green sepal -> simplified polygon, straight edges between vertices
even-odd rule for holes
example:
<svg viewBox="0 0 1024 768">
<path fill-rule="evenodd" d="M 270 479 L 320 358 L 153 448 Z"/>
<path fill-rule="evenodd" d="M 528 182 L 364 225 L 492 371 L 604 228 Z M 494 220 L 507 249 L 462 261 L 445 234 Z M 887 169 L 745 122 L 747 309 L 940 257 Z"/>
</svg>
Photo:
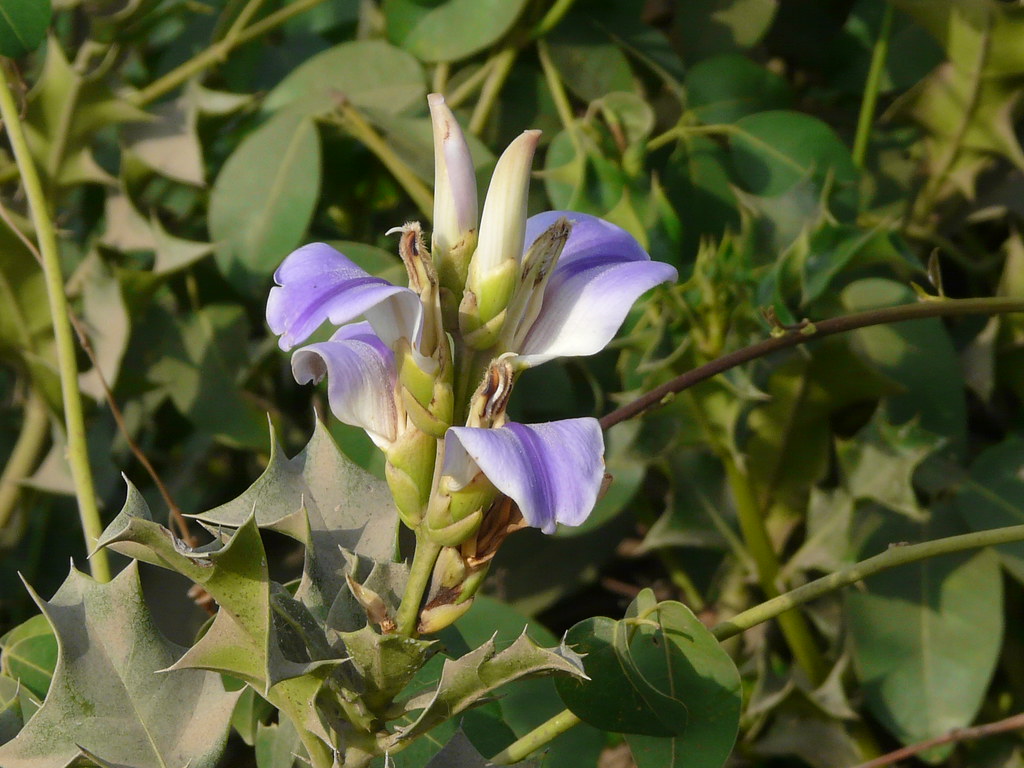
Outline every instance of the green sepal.
<svg viewBox="0 0 1024 768">
<path fill-rule="evenodd" d="M 456 522 L 437 528 L 431 526 L 429 519 L 424 527 L 424 532 L 430 540 L 441 545 L 451 547 L 457 546 L 475 535 L 478 531 L 483 518 L 483 512 L 478 508 L 476 511 Z"/>
<path fill-rule="evenodd" d="M 430 496 L 437 450 L 437 439 L 429 434 L 416 429 L 409 429 L 386 452 L 387 460 L 385 475 L 399 513 L 406 525 L 413 527 L 419 524 Z"/>
<path fill-rule="evenodd" d="M 477 315 L 481 324 L 486 324 L 504 312 L 507 307 L 516 283 L 519 269 L 519 262 L 515 259 L 508 259 L 473 286 L 473 291 L 476 296 Z"/>
</svg>

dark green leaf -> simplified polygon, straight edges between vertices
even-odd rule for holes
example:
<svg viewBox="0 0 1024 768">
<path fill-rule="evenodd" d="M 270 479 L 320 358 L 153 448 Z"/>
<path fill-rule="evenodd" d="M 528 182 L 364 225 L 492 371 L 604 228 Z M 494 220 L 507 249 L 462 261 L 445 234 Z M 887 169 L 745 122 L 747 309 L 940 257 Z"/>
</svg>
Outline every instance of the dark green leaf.
<svg viewBox="0 0 1024 768">
<path fill-rule="evenodd" d="M 0 55 L 12 58 L 18 58 L 38 47 L 45 36 L 50 21 L 51 9 L 50 0 L 4 0 L 0 5 Z"/>
<path fill-rule="evenodd" d="M 613 92 L 634 91 L 634 85 L 629 63 L 624 54 L 611 41 L 606 32 L 594 26 L 588 18 L 569 15 L 548 38 L 551 60 L 572 92 L 584 101 L 591 102 Z"/>
<path fill-rule="evenodd" d="M 57 658 L 57 644 L 52 630 L 45 616 L 37 615 L 12 629 L 0 638 L 0 672 L 17 680 L 39 698 L 45 697 L 50 684 Z"/>
<path fill-rule="evenodd" d="M 728 54 L 704 60 L 688 70 L 684 81 L 687 99 L 687 108 L 704 124 L 731 123 L 753 113 L 788 107 L 792 97 L 788 84 L 779 77 L 746 57 L 738 54 Z"/>
<path fill-rule="evenodd" d="M 453 61 L 465 58 L 489 46 L 503 36 L 515 22 L 526 5 L 526 0 L 430 0 L 426 3 L 419 0 L 385 0 L 383 8 L 389 39 L 426 62 Z"/>
<path fill-rule="evenodd" d="M 837 184 L 849 184 L 856 181 L 857 173 L 847 148 L 829 126 L 817 118 L 802 113 L 786 111 L 768 111 L 746 116 L 737 121 L 731 140 L 733 163 L 739 177 L 750 192 L 764 196 L 773 196 L 783 193 L 802 179 L 809 177 L 822 180 L 830 173 Z"/>
</svg>

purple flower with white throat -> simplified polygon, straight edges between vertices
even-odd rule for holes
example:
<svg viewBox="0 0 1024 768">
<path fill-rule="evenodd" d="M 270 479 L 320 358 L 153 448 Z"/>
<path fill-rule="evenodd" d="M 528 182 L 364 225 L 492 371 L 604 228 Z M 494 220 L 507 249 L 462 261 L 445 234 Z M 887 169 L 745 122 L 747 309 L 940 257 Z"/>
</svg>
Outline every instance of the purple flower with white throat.
<svg viewBox="0 0 1024 768">
<path fill-rule="evenodd" d="M 603 479 L 603 439 L 597 420 L 585 418 L 530 425 L 504 422 L 504 406 L 517 371 L 558 357 L 591 355 L 603 349 L 615 335 L 635 301 L 653 286 L 677 279 L 674 267 L 653 260 L 628 232 L 600 218 L 570 211 L 552 211 L 527 218 L 525 214 L 530 162 L 537 144 L 537 132 L 523 133 L 498 161 L 478 231 L 476 189 L 465 139 L 442 97 L 430 97 L 436 151 L 434 264 L 418 262 L 417 291 L 371 276 L 338 251 L 322 243 L 307 245 L 288 256 L 277 271 L 267 305 L 267 319 L 285 351 L 296 347 L 327 321 L 338 328 L 330 339 L 296 349 L 291 365 L 300 384 L 328 379 L 330 409 L 340 421 L 363 428 L 387 454 L 407 432 L 411 422 L 444 441 L 444 461 L 431 493 L 450 501 L 433 506 L 453 524 L 460 521 L 457 499 L 484 499 L 499 492 L 514 500 L 528 524 L 553 533 L 557 524 L 580 525 L 593 508 Z M 451 375 L 447 343 L 429 343 L 420 337 L 445 339 L 444 332 L 456 339 L 455 349 L 469 347 L 490 353 L 506 370 L 496 391 L 482 385 L 476 396 L 486 401 L 501 390 L 501 404 L 482 419 L 474 408 L 494 403 L 455 403 L 455 413 L 470 413 L 467 425 L 434 430 L 417 416 L 416 403 L 426 404 L 432 391 L 402 367 L 410 352 L 423 377 Z M 475 326 L 432 331 L 442 317 L 436 301 L 438 283 L 450 292 L 462 291 L 463 318 L 474 313 Z M 408 387 L 421 389 L 413 403 Z"/>
</svg>

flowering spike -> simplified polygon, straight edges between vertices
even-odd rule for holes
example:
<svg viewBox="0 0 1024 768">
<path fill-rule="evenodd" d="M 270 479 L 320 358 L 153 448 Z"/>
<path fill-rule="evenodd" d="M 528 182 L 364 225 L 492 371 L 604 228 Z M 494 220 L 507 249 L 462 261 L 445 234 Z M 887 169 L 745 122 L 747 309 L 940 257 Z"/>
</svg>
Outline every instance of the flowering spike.
<svg viewBox="0 0 1024 768">
<path fill-rule="evenodd" d="M 441 94 L 433 93 L 428 96 L 433 131 L 435 164 L 432 250 L 442 285 L 457 293 L 461 291 L 465 283 L 469 259 L 475 247 L 478 212 L 476 181 L 472 160 L 466 140 L 457 121 Z"/>
</svg>

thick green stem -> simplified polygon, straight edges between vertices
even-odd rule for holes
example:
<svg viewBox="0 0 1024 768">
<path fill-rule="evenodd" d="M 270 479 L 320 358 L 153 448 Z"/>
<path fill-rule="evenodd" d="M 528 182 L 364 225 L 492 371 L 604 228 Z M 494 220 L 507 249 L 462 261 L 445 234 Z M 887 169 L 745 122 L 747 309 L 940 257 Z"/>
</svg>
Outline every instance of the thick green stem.
<svg viewBox="0 0 1024 768">
<path fill-rule="evenodd" d="M 89 463 L 82 400 L 78 385 L 78 366 L 61 271 L 56 233 L 38 173 L 34 165 L 19 118 L 19 111 L 8 84 L 6 71 L 0 81 L 0 117 L 5 125 L 15 159 L 20 172 L 40 252 L 55 338 L 68 445 L 68 459 L 75 488 L 87 549 L 92 551 L 102 530 L 102 526 Z M 106 550 L 99 550 L 90 560 L 90 571 L 98 581 L 109 581 L 110 568 Z"/>
<path fill-rule="evenodd" d="M 936 556 L 1013 542 L 1024 541 L 1024 525 L 1014 526 L 959 535 L 917 544 L 892 546 L 887 551 L 808 583 L 740 613 L 713 628 L 713 634 L 721 640 L 731 637 L 771 619 L 784 616 L 791 609 L 883 571 Z"/>
<path fill-rule="evenodd" d="M 926 318 L 977 314 L 990 315 L 1024 312 L 1024 298 L 995 297 L 971 299 L 939 299 L 860 312 L 802 325 L 722 356 L 689 371 L 655 388 L 633 401 L 605 415 L 600 421 L 602 428 L 606 430 L 617 423 L 632 418 L 661 403 L 668 397 L 735 367 L 778 351 L 810 342 L 817 339 L 866 327 Z"/>
<path fill-rule="evenodd" d="M 771 599 L 781 595 L 777 580 L 780 569 L 780 564 L 765 527 L 763 514 L 751 488 L 749 479 L 732 459 L 725 459 L 727 477 L 733 494 L 742 537 L 755 565 L 758 582 L 765 595 Z M 780 628 L 796 662 L 815 686 L 824 681 L 828 672 L 828 667 L 816 644 L 811 628 L 801 614 L 786 614 L 779 619 Z"/>
<path fill-rule="evenodd" d="M 24 407 L 22 426 L 13 449 L 0 477 L 0 532 L 7 525 L 16 506 L 21 490 L 21 484 L 32 472 L 35 468 L 49 432 L 48 410 L 42 397 L 33 390 L 29 394 Z"/>
<path fill-rule="evenodd" d="M 409 195 L 429 222 L 433 217 L 433 196 L 430 190 L 403 160 L 399 158 L 383 138 L 352 105 L 346 102 L 339 106 L 339 114 L 341 125 L 355 138 L 365 145 L 388 169 Z"/>
<path fill-rule="evenodd" d="M 416 635 L 421 603 L 424 595 L 430 583 L 434 567 L 442 546 L 419 534 L 409 576 L 396 619 L 398 633 L 411 637 Z"/>
<path fill-rule="evenodd" d="M 868 74 L 865 85 L 852 152 L 853 163 L 859 168 L 863 168 L 875 114 L 881 79 L 887 57 L 894 10 L 893 4 L 887 3 L 884 9 L 879 35 L 874 46 Z"/>
<path fill-rule="evenodd" d="M 498 765 L 510 765 L 522 760 L 557 737 L 582 721 L 569 710 L 563 710 L 514 742 L 501 752 L 491 758 L 491 762 Z"/>
<path fill-rule="evenodd" d="M 541 37 L 558 25 L 574 4 L 576 0 L 555 0 L 555 1 L 531 32 L 531 37 L 536 38 Z"/>
<path fill-rule="evenodd" d="M 215 44 L 139 91 L 128 97 L 129 101 L 136 106 L 143 106 L 156 100 L 173 90 L 204 70 L 225 60 L 229 53 L 236 48 L 255 39 L 282 24 L 290 18 L 319 4 L 325 0 L 295 0 L 250 26 Z"/>
</svg>

